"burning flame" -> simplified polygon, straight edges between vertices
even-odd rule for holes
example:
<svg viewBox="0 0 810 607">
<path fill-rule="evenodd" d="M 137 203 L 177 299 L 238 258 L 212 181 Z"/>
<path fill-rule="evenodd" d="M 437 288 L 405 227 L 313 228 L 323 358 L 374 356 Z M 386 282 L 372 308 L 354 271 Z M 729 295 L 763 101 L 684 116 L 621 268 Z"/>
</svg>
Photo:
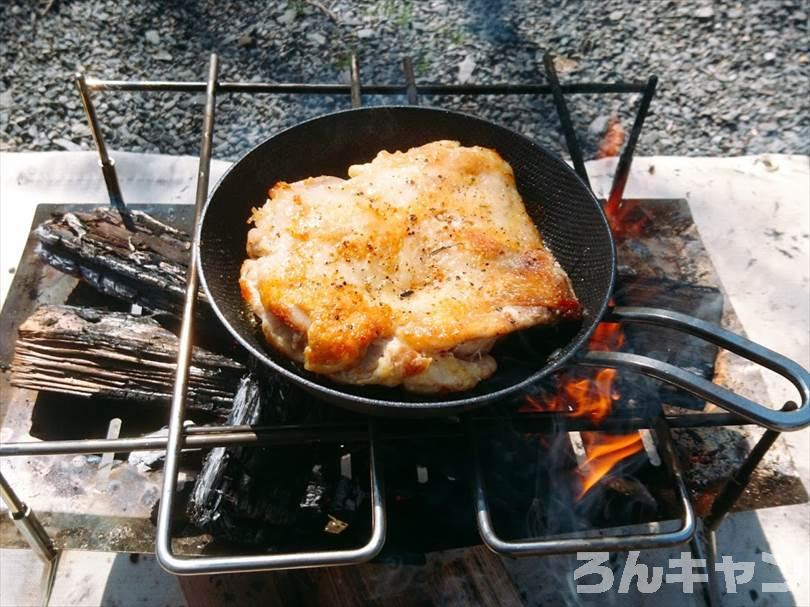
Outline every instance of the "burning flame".
<svg viewBox="0 0 810 607">
<path fill-rule="evenodd" d="M 567 412 L 572 418 L 588 417 L 597 424 L 611 414 L 613 403 L 620 397 L 614 386 L 617 373 L 615 369 L 602 369 L 597 371 L 581 371 L 576 374 L 565 374 L 558 376 L 556 394 L 542 401 L 535 396 L 527 396 L 526 401 L 520 410 L 526 412 L 536 411 Z M 636 432 L 626 435 L 607 434 L 596 432 L 584 432 L 582 438 L 586 453 L 585 461 L 580 465 L 581 491 L 577 499 L 580 499 L 621 461 L 643 449 L 640 433 Z M 601 351 L 616 351 L 624 345 L 625 337 L 618 323 L 600 323 L 589 340 L 589 349 Z"/>
<path fill-rule="evenodd" d="M 595 423 L 599 423 L 610 415 L 614 401 L 620 397 L 614 386 L 617 373 L 615 369 L 603 369 L 598 371 L 579 371 L 558 376 L 555 395 L 541 400 L 534 396 L 527 396 L 524 404 L 519 410 L 523 412 L 566 412 L 572 417 L 588 417 Z M 637 432 L 621 435 L 596 432 L 582 432 L 582 441 L 586 456 L 577 470 L 581 479 L 581 491 L 577 499 L 581 499 L 620 462 L 643 449 L 641 435 Z M 635 202 L 623 200 L 621 196 L 627 179 L 626 174 L 622 181 L 612 190 L 604 210 L 614 236 L 619 241 L 640 235 L 649 218 Z M 600 323 L 589 340 L 589 349 L 599 351 L 617 351 L 624 345 L 625 337 L 618 323 Z M 616 156 L 620 153 L 625 137 L 625 132 L 618 117 L 612 115 L 596 158 Z"/>
<path fill-rule="evenodd" d="M 579 468 L 579 472 L 582 478 L 581 491 L 577 499 L 581 499 L 596 483 L 606 475 L 620 462 L 643 449 L 642 438 L 638 432 L 622 435 L 611 435 L 591 432 L 582 434 L 587 454 L 587 458 Z"/>
</svg>

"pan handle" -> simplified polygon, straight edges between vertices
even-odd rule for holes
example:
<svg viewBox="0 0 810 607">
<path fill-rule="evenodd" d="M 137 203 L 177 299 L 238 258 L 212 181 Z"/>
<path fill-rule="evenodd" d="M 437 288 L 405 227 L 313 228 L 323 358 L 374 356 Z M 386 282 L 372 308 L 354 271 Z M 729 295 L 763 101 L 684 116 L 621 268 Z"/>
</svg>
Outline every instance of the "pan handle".
<svg viewBox="0 0 810 607">
<path fill-rule="evenodd" d="M 641 307 L 616 307 L 609 311 L 602 321 L 641 323 L 677 329 L 704 339 L 769 369 L 786 378 L 797 388 L 800 394 L 800 407 L 793 411 L 778 411 L 759 404 L 674 365 L 643 356 L 628 353 L 591 351 L 578 359 L 577 363 L 587 366 L 617 368 L 628 368 L 681 388 L 760 425 L 776 431 L 791 431 L 810 426 L 810 374 L 797 363 L 775 352 L 738 335 L 694 317 L 670 310 Z"/>
</svg>

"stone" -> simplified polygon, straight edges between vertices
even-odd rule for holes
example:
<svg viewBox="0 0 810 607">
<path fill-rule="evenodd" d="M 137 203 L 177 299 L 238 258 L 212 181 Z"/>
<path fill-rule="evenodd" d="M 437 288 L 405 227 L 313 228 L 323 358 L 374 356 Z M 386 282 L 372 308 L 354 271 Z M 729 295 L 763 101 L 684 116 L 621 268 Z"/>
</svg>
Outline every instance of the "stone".
<svg viewBox="0 0 810 607">
<path fill-rule="evenodd" d="M 317 45 L 322 45 L 326 42 L 326 38 L 321 34 L 317 32 L 311 32 L 306 35 L 306 39 L 310 42 Z"/>
<path fill-rule="evenodd" d="M 248 48 L 256 46 L 256 40 L 252 34 L 248 33 L 243 33 L 237 40 L 237 45 L 242 48 Z"/>
<path fill-rule="evenodd" d="M 247 3 L 211 4 L 217 21 L 214 33 L 226 80 L 310 82 L 345 82 L 348 51 L 358 52 L 366 82 L 402 83 L 401 56 L 411 54 L 417 79 L 423 82 L 543 82 L 542 55 L 548 49 L 560 59 L 555 64 L 563 84 L 577 81 L 606 82 L 643 80 L 655 72 L 659 77 L 659 89 L 644 128 L 644 154 L 716 155 L 720 153 L 810 153 L 810 132 L 795 94 L 807 88 L 806 2 L 800 0 L 710 1 L 683 2 L 543 3 L 514 0 L 497 16 L 484 10 L 490 3 L 480 0 L 473 4 L 444 1 L 355 3 L 348 0 L 321 1 L 338 17 L 336 23 L 310 0 L 282 0 L 266 11 L 270 18 Z M 0 99 L 6 148 L 12 151 L 58 150 L 57 137 L 92 149 L 82 106 L 69 77 L 84 62 L 91 77 L 202 81 L 212 38 L 182 35 L 175 23 L 200 19 L 190 3 L 173 3 L 170 8 L 135 14 L 130 3 L 57 2 L 47 16 L 30 21 L 35 11 L 23 3 L 11 3 L 3 14 L 5 35 L 0 51 L 5 76 L 0 83 Z M 170 153 L 199 155 L 199 116 L 203 95 L 94 94 L 102 130 L 111 129 L 109 145 L 139 153 L 155 146 Z M 217 115 L 217 158 L 234 160 L 269 133 L 345 105 L 343 98 L 284 95 L 224 95 L 222 112 Z M 550 98 L 484 96 L 463 98 L 437 97 L 430 100 L 435 105 L 474 113 L 512 127 L 555 149 L 560 130 Z M 596 142 L 605 117 L 617 110 L 628 127 L 635 109 L 631 95 L 571 95 L 569 106 L 578 133 Z M 227 141 L 223 133 L 244 124 L 261 125 Z M 108 17 L 101 25 L 124 24 L 128 27 L 80 27 L 100 15 Z M 749 135 L 751 128 L 775 121 L 778 131 Z M 123 115 L 126 133 L 109 121 Z M 16 84 L 11 99 L 9 83 L 28 83 L 23 94 Z M 36 139 L 27 134 L 31 125 L 38 127 Z M 711 139 L 720 133 L 724 139 L 716 146 Z"/>
<path fill-rule="evenodd" d="M 593 137 L 598 137 L 605 133 L 610 117 L 607 115 L 603 115 L 598 117 L 591 122 L 588 127 L 588 131 Z"/>
<path fill-rule="evenodd" d="M 85 123 L 81 122 L 77 122 L 72 125 L 70 129 L 71 133 L 77 136 L 90 136 L 91 132 L 89 126 Z"/>
<path fill-rule="evenodd" d="M 697 18 L 701 20 L 708 20 L 714 17 L 714 12 L 713 8 L 709 5 L 705 5 L 696 9 L 693 14 Z"/>
<path fill-rule="evenodd" d="M 67 151 L 77 151 L 81 150 L 81 147 L 75 143 L 67 139 L 63 138 L 57 138 L 52 140 L 52 142 L 63 149 Z"/>
<path fill-rule="evenodd" d="M 467 55 L 458 65 L 458 82 L 465 83 L 469 81 L 476 67 L 476 63 L 471 55 Z"/>
<path fill-rule="evenodd" d="M 297 16 L 297 12 L 294 8 L 289 8 L 279 17 L 277 19 L 278 22 L 284 25 L 290 25 L 296 20 Z"/>
</svg>

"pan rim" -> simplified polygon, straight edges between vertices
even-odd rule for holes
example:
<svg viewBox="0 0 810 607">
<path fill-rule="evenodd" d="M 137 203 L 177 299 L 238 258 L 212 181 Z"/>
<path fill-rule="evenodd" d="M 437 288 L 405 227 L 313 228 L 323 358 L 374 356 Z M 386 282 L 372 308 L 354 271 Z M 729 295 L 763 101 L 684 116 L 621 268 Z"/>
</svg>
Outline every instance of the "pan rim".
<svg viewBox="0 0 810 607">
<path fill-rule="evenodd" d="M 345 402 L 347 406 L 361 405 L 373 409 L 380 408 L 381 412 L 396 410 L 424 411 L 425 415 L 443 412 L 448 414 L 505 399 L 558 370 L 576 356 L 595 330 L 607 310 L 615 282 L 616 270 L 616 244 L 602 206 L 590 188 L 565 160 L 516 130 L 468 113 L 427 106 L 392 104 L 345 109 L 320 115 L 303 121 L 272 134 L 254 146 L 228 167 L 208 194 L 194 230 L 194 247 L 199 281 L 213 311 L 221 323 L 243 348 L 265 365 L 274 371 L 335 403 Z M 466 119 L 485 123 L 489 126 L 506 131 L 524 140 L 531 146 L 564 167 L 582 188 L 597 209 L 599 218 L 609 237 L 610 251 L 610 267 L 608 288 L 597 309 L 592 311 L 585 321 L 588 326 L 574 339 L 565 345 L 571 349 L 564 355 L 545 364 L 525 379 L 509 386 L 487 393 L 447 400 L 406 401 L 375 398 L 350 393 L 316 382 L 283 367 L 245 340 L 239 331 L 226 319 L 210 289 L 202 264 L 201 236 L 206 217 L 214 197 L 221 185 L 242 162 L 270 141 L 301 127 L 323 120 L 329 120 L 345 114 L 377 112 L 385 110 L 400 110 L 457 116 Z"/>
</svg>

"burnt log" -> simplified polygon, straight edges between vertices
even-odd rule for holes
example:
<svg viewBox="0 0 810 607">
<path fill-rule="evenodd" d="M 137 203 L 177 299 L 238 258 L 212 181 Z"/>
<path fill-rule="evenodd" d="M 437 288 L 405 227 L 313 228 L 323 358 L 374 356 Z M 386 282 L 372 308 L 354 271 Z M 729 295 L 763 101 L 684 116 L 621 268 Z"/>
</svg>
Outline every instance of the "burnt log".
<svg viewBox="0 0 810 607">
<path fill-rule="evenodd" d="M 144 212 L 132 210 L 133 229 L 127 229 L 118 212 L 109 208 L 99 208 L 88 212 L 69 212 L 57 214 L 37 227 L 34 232 L 40 243 L 38 252 L 43 261 L 64 272 L 77 276 L 104 294 L 139 305 L 150 310 L 163 310 L 179 316 L 182 312 L 186 282 L 185 278 L 190 256 L 191 238 L 187 233 L 161 222 Z M 205 297 L 201 292 L 198 306 L 201 316 L 209 311 Z"/>
<path fill-rule="evenodd" d="M 11 367 L 11 383 L 19 387 L 88 397 L 92 396 L 164 403 L 170 402 L 174 381 L 178 338 L 152 318 L 91 308 L 82 308 L 64 305 L 47 305 L 40 307 L 20 326 Z M 194 347 L 190 368 L 188 390 L 188 405 L 190 409 L 205 410 L 223 416 L 227 415 L 240 378 L 244 372 L 244 366 L 233 359 Z"/>
<path fill-rule="evenodd" d="M 337 542 L 344 540 L 343 531 L 351 527 L 345 536 L 354 536 L 364 525 L 355 525 L 359 512 L 364 512 L 361 518 L 368 516 L 367 492 L 354 480 L 341 475 L 338 464 L 340 453 L 333 448 L 304 445 L 282 448 L 259 446 L 233 446 L 212 448 L 207 455 L 188 502 L 187 511 L 192 523 L 217 539 L 244 545 L 275 544 L 288 542 L 298 546 L 315 544 L 327 537 Z M 256 371 L 242 379 L 227 421 L 229 425 L 251 425 L 271 423 L 291 417 L 280 411 L 278 404 L 284 402 L 289 388 L 285 381 Z"/>
</svg>

